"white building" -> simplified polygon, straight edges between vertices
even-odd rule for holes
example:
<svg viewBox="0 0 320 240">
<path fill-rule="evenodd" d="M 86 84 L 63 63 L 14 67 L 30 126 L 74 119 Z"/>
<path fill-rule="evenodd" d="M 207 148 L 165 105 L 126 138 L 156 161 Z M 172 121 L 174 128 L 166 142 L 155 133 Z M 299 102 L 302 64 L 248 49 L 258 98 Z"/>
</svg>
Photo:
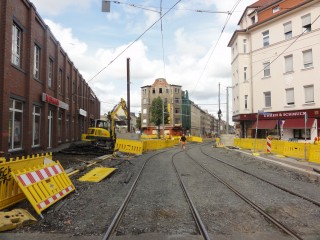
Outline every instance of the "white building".
<svg viewBox="0 0 320 240">
<path fill-rule="evenodd" d="M 258 137 L 263 138 L 269 135 L 273 135 L 284 140 L 296 139 L 313 141 L 314 137 L 320 134 L 319 128 L 320 116 L 320 0 L 260 0 L 246 8 L 238 24 L 240 29 L 235 31 L 228 45 L 231 49 L 232 56 L 233 120 L 237 123 L 237 130 L 241 137 L 254 137 L 256 129 L 258 129 Z M 261 114 L 262 110 L 269 114 Z"/>
</svg>

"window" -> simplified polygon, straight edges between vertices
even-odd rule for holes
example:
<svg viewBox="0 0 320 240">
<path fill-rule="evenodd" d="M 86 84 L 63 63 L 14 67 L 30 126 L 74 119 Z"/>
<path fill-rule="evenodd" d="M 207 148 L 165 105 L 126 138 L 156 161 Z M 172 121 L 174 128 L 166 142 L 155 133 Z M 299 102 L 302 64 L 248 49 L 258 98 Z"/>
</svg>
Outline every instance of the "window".
<svg viewBox="0 0 320 240">
<path fill-rule="evenodd" d="M 179 93 L 179 88 L 175 88 L 175 93 Z"/>
<path fill-rule="evenodd" d="M 143 109 L 143 113 L 142 111 L 143 114 L 147 114 L 147 109 Z"/>
<path fill-rule="evenodd" d="M 143 89 L 143 94 L 146 94 L 146 89 Z"/>
<path fill-rule="evenodd" d="M 58 93 L 62 94 L 62 78 L 63 74 L 62 69 L 59 69 L 58 84 Z"/>
<path fill-rule="evenodd" d="M 290 89 L 286 89 L 286 101 L 287 105 L 294 105 L 295 101 L 294 103 L 294 89 L 292 88 L 288 88 Z"/>
<path fill-rule="evenodd" d="M 180 109 L 179 108 L 175 108 L 175 112 L 176 114 L 180 113 Z"/>
<path fill-rule="evenodd" d="M 248 95 L 244 95 L 244 106 L 246 110 L 248 107 Z"/>
<path fill-rule="evenodd" d="M 305 98 L 305 103 L 313 103 L 314 101 L 314 86 L 312 85 L 307 85 L 309 86 L 304 86 Z"/>
<path fill-rule="evenodd" d="M 71 80 L 72 82 L 72 96 L 73 102 L 75 102 L 76 94 L 76 85 L 75 80 Z"/>
<path fill-rule="evenodd" d="M 247 79 L 247 67 L 244 67 L 244 81 L 248 80 Z"/>
<path fill-rule="evenodd" d="M 292 25 L 291 21 L 289 22 L 288 22 L 283 25 L 284 27 L 284 32 L 285 40 L 292 38 Z"/>
<path fill-rule="evenodd" d="M 152 91 L 153 94 L 155 94 L 155 88 L 153 88 Z"/>
<path fill-rule="evenodd" d="M 243 39 L 243 52 L 246 53 L 247 53 L 247 39 Z"/>
<path fill-rule="evenodd" d="M 301 17 L 302 23 L 302 29 L 303 33 L 310 32 L 311 30 L 311 16 L 312 15 L 309 14 L 305 15 Z"/>
<path fill-rule="evenodd" d="M 59 111 L 58 116 L 58 126 L 57 139 L 60 144 L 62 141 L 62 116 L 63 118 L 62 113 L 63 112 Z"/>
<path fill-rule="evenodd" d="M 293 130 L 294 132 L 294 138 L 300 139 L 304 139 L 307 138 L 305 139 L 310 140 L 311 138 L 311 133 L 310 129 L 306 129 L 306 132 L 305 129 L 295 129 Z"/>
<path fill-rule="evenodd" d="M 310 50 L 303 51 L 303 60 L 304 68 L 309 68 L 313 66 L 312 52 L 311 48 Z"/>
<path fill-rule="evenodd" d="M 166 92 L 167 93 L 169 93 L 169 89 L 167 87 Z"/>
<path fill-rule="evenodd" d="M 251 21 L 253 25 L 256 21 L 255 20 L 255 16 L 251 17 Z"/>
<path fill-rule="evenodd" d="M 22 38 L 21 40 L 22 34 L 22 30 L 15 24 L 13 24 L 12 33 L 12 52 L 11 61 L 14 65 L 19 66 L 20 66 L 21 62 L 21 56 Z"/>
<path fill-rule="evenodd" d="M 41 116 L 40 118 L 41 112 L 41 110 L 39 106 L 34 106 L 33 109 L 33 118 L 32 139 L 32 146 L 35 147 L 40 145 L 40 122 Z"/>
<path fill-rule="evenodd" d="M 143 119 L 142 123 L 143 122 L 145 125 L 147 123 L 147 119 Z"/>
<path fill-rule="evenodd" d="M 10 99 L 9 116 L 9 129 L 8 134 L 9 132 L 8 141 L 8 145 L 9 151 L 11 150 L 15 150 L 22 149 L 22 143 L 23 123 L 23 104 L 21 101 L 13 100 L 15 99 Z"/>
<path fill-rule="evenodd" d="M 69 116 L 67 116 L 66 118 L 66 122 L 65 125 L 66 123 L 65 127 L 66 129 L 65 136 L 67 143 L 69 140 L 69 132 L 70 128 L 69 123 Z"/>
<path fill-rule="evenodd" d="M 53 60 L 51 59 L 49 59 L 49 63 L 48 76 L 48 87 L 50 88 L 52 87 L 53 73 Z"/>
<path fill-rule="evenodd" d="M 265 77 L 271 76 L 270 75 L 270 71 L 271 73 L 270 68 L 270 62 L 265 62 L 264 64 L 263 62 L 264 76 Z"/>
<path fill-rule="evenodd" d="M 159 88 L 159 94 L 162 94 L 162 88 Z"/>
<path fill-rule="evenodd" d="M 147 99 L 145 97 L 143 100 L 143 104 L 147 104 Z"/>
<path fill-rule="evenodd" d="M 271 92 L 264 92 L 265 103 L 265 107 L 271 107 Z"/>
<path fill-rule="evenodd" d="M 179 103 L 179 98 L 175 98 L 175 103 Z"/>
<path fill-rule="evenodd" d="M 266 47 L 264 46 L 269 46 L 269 30 L 266 31 L 262 33 L 263 37 L 263 46 Z"/>
<path fill-rule="evenodd" d="M 69 98 L 70 93 L 69 92 L 70 78 L 71 77 L 67 76 L 67 81 L 65 89 L 65 93 L 67 98 Z"/>
<path fill-rule="evenodd" d="M 293 55 L 289 55 L 284 57 L 285 61 L 285 73 L 293 72 Z"/>
<path fill-rule="evenodd" d="M 277 6 L 272 9 L 273 13 L 279 12 L 280 10 L 280 6 Z"/>
<path fill-rule="evenodd" d="M 180 124 L 180 118 L 175 118 L 175 124 Z"/>
<path fill-rule="evenodd" d="M 36 44 L 34 47 L 34 69 L 33 74 L 34 72 L 34 78 L 39 80 L 39 76 L 40 64 L 40 49 Z"/>
</svg>

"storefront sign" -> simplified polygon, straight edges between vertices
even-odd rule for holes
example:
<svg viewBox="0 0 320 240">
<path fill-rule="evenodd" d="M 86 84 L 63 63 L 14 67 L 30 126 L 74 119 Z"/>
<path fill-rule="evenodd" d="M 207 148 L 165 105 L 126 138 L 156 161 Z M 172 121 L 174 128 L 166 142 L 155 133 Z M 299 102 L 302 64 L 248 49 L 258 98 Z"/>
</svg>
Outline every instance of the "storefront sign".
<svg viewBox="0 0 320 240">
<path fill-rule="evenodd" d="M 60 100 L 53 97 L 45 93 L 42 93 L 42 101 L 46 102 L 50 104 L 54 105 L 66 110 L 69 110 L 69 106 L 68 104 L 61 101 Z"/>
<path fill-rule="evenodd" d="M 79 110 L 79 114 L 85 117 L 87 117 L 87 111 L 84 110 L 80 108 Z"/>
</svg>

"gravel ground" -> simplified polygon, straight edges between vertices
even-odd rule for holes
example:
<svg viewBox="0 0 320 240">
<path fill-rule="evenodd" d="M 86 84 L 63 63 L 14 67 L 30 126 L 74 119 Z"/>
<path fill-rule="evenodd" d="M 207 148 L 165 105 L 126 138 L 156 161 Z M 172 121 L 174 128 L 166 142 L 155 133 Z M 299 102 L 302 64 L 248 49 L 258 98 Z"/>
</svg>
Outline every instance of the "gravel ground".
<svg viewBox="0 0 320 240">
<path fill-rule="evenodd" d="M 198 239 L 198 232 L 194 224 L 192 217 L 172 166 L 171 156 L 178 153 L 174 158 L 179 172 L 185 182 L 193 200 L 211 235 L 216 239 L 288 239 L 284 234 L 274 227 L 216 180 L 209 176 L 201 169 L 183 152 L 178 148 L 171 148 L 152 158 L 148 163 L 139 181 L 132 200 L 127 206 L 127 210 L 118 230 L 116 239 L 140 239 L 143 235 L 147 239 L 164 239 L 151 234 L 162 234 L 176 237 L 171 239 Z M 189 144 L 187 150 L 190 155 L 200 161 L 224 179 L 231 182 L 238 189 L 269 212 L 294 229 L 306 239 L 319 239 L 320 233 L 319 219 L 320 215 L 319 208 L 298 198 L 277 189 L 256 179 L 213 160 L 201 153 L 201 149 L 208 154 L 220 158 L 267 179 L 292 189 L 320 201 L 319 182 L 312 182 L 301 174 L 274 165 L 237 152 L 224 149 L 212 148 L 212 144 Z M 135 157 L 125 156 L 103 161 L 95 166 L 111 167 L 115 166 L 117 170 L 110 176 L 99 183 L 79 182 L 78 178 L 88 171 L 88 169 L 70 178 L 77 190 L 51 207 L 43 213 L 44 219 L 37 217 L 39 221 L 35 224 L 11 231 L 10 233 L 28 234 L 36 233 L 64 234 L 71 236 L 101 238 L 124 199 L 142 166 L 149 157 L 153 156 L 157 152 L 152 152 Z M 54 159 L 58 159 L 65 169 L 93 159 L 95 156 L 76 155 L 64 154 L 54 154 Z M 35 217 L 37 215 L 28 201 L 23 201 L 13 207 L 28 209 Z"/>
</svg>

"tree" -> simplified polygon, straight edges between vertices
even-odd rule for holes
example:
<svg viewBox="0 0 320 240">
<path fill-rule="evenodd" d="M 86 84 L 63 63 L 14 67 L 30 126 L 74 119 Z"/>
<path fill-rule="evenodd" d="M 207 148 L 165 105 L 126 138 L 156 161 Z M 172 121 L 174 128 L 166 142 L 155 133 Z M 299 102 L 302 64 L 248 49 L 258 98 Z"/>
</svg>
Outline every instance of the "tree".
<svg viewBox="0 0 320 240">
<path fill-rule="evenodd" d="M 163 110 L 162 108 L 163 102 L 162 100 L 159 95 L 159 97 L 155 98 L 152 102 L 150 110 L 151 116 L 151 122 L 155 124 L 158 128 L 158 138 L 160 138 L 160 125 L 162 124 L 163 116 Z M 166 119 L 167 121 L 167 118 Z"/>
</svg>

